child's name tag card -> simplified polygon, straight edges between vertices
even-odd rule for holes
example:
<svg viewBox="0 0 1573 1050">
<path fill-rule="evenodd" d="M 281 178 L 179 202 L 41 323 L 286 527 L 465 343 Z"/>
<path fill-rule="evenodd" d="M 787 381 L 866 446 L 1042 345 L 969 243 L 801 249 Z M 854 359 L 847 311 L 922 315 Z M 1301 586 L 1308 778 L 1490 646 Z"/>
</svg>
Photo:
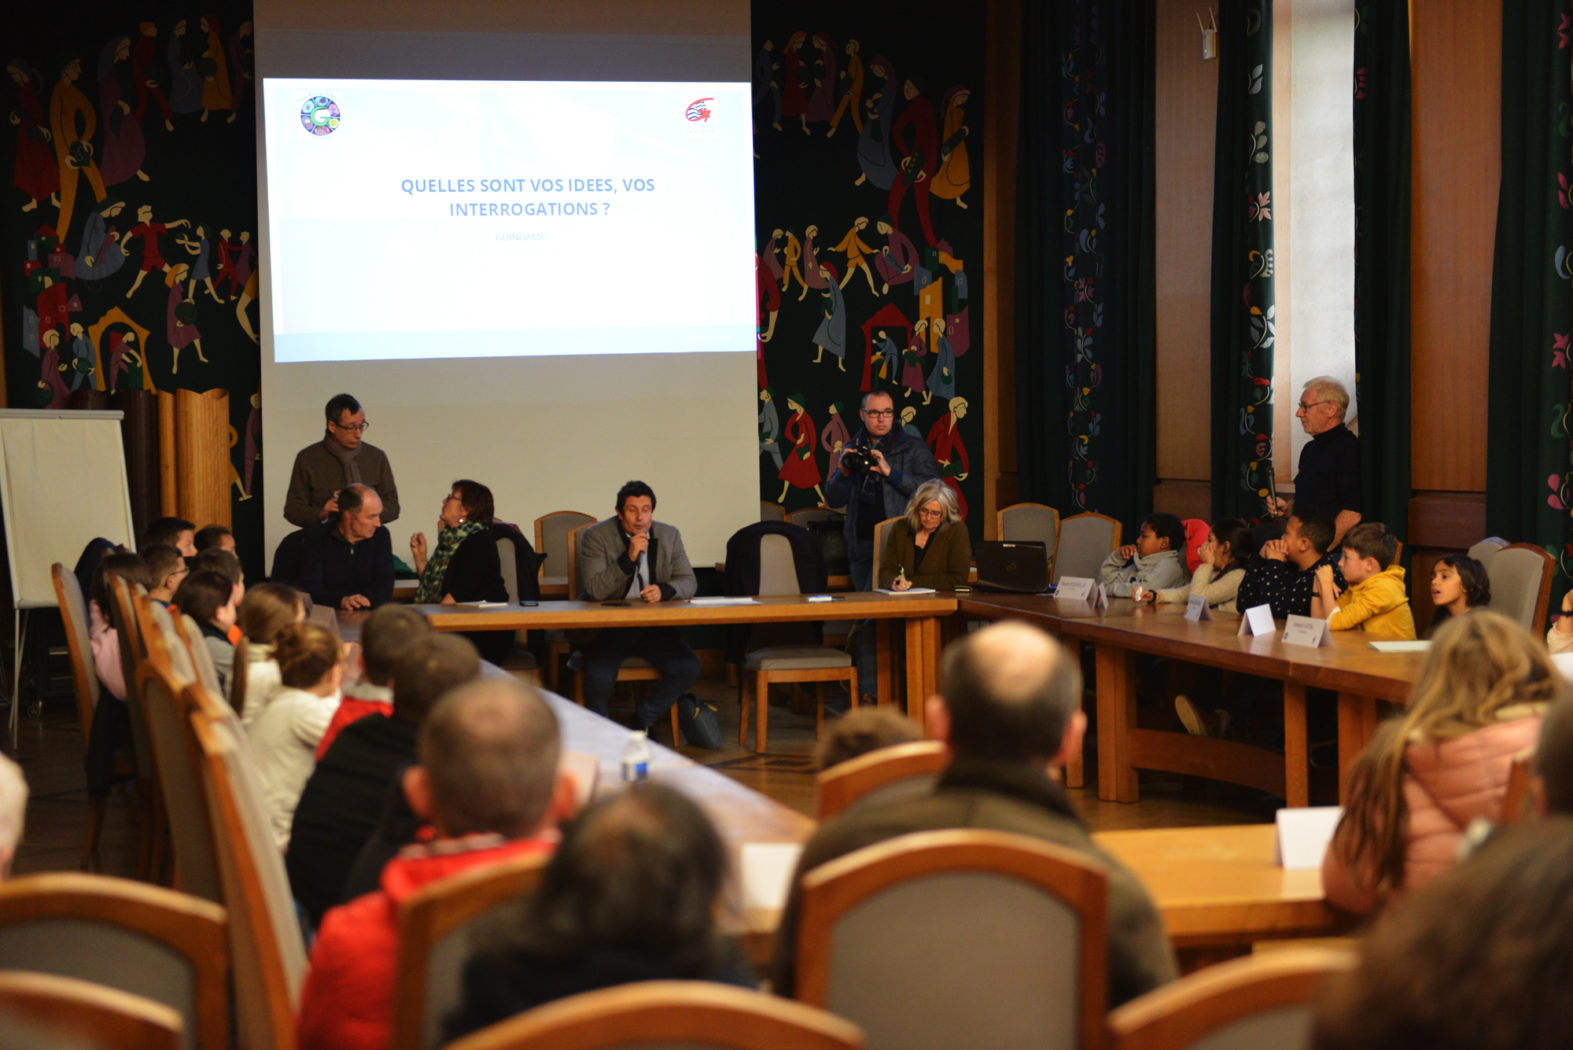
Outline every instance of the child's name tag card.
<svg viewBox="0 0 1573 1050">
<path fill-rule="evenodd" d="M 1208 600 L 1204 595 L 1192 593 L 1189 597 L 1185 614 L 1186 619 L 1193 622 L 1209 621 L 1214 619 Z"/>
<path fill-rule="evenodd" d="M 1094 596 L 1093 607 L 1095 611 L 1106 611 L 1110 603 L 1110 597 L 1106 585 L 1102 583 L 1098 583 Z"/>
<path fill-rule="evenodd" d="M 1263 604 L 1244 610 L 1237 636 L 1257 636 L 1275 633 L 1276 627 L 1269 604 Z"/>
<path fill-rule="evenodd" d="M 1315 647 L 1328 646 L 1332 645 L 1330 628 L 1326 620 L 1316 617 L 1297 615 L 1288 616 L 1286 629 L 1282 639 L 1285 644 Z"/>
<path fill-rule="evenodd" d="M 1090 578 L 1064 577 L 1059 581 L 1055 594 L 1056 599 L 1076 601 L 1086 601 L 1090 599 L 1094 591 L 1095 581 Z"/>
<path fill-rule="evenodd" d="M 1284 808 L 1277 811 L 1276 824 L 1275 863 L 1288 871 L 1320 868 L 1324 855 L 1342 814 L 1342 808 L 1337 806 Z"/>
</svg>

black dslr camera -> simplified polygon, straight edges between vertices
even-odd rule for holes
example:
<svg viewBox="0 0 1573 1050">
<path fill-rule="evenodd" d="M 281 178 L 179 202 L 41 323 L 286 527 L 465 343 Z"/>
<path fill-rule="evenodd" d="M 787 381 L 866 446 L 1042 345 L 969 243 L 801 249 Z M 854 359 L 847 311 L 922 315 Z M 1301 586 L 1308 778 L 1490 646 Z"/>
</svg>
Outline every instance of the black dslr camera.
<svg viewBox="0 0 1573 1050">
<path fill-rule="evenodd" d="M 860 446 L 847 449 L 843 454 L 841 462 L 856 476 L 866 475 L 876 465 L 870 446 Z"/>
</svg>

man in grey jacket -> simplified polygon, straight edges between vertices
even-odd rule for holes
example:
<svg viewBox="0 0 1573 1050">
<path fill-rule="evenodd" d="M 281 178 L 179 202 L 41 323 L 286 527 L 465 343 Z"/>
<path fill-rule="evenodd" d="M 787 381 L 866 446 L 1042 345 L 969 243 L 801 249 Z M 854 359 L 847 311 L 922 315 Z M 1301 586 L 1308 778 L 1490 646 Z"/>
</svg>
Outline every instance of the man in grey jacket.
<svg viewBox="0 0 1573 1050">
<path fill-rule="evenodd" d="M 654 521 L 655 496 L 650 486 L 638 480 L 625 483 L 617 494 L 616 515 L 586 529 L 579 537 L 578 560 L 582 599 L 593 601 L 641 601 L 650 603 L 692 598 L 698 583 L 676 527 Z M 603 716 L 608 714 L 610 697 L 621 663 L 632 657 L 642 657 L 661 673 L 660 681 L 636 704 L 634 727 L 647 731 L 700 676 L 699 660 L 675 626 L 603 629 L 582 647 L 585 705 Z"/>
</svg>

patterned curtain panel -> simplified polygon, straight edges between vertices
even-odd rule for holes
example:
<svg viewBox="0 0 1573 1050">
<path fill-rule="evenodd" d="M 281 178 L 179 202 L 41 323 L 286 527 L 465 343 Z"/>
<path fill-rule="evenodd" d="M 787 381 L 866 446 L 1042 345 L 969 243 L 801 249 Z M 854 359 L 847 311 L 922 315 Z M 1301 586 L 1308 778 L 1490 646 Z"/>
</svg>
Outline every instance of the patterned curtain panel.
<svg viewBox="0 0 1573 1050">
<path fill-rule="evenodd" d="M 1570 16 L 1571 0 L 1503 0 L 1502 167 L 1493 273 L 1487 466 L 1487 531 L 1513 540 L 1541 543 L 1559 560 L 1555 594 L 1564 592 L 1573 573 L 1573 414 L 1568 358 L 1573 319 L 1573 222 L 1570 218 L 1573 172 L 1570 160 Z"/>
<path fill-rule="evenodd" d="M 1272 0 L 1224 0 L 1219 9 L 1220 62 L 1216 128 L 1212 260 L 1211 347 L 1212 367 L 1212 477 L 1214 518 L 1236 516 L 1257 523 L 1269 515 L 1273 493 L 1273 348 L 1276 338 L 1272 180 Z"/>
<path fill-rule="evenodd" d="M 1408 13 L 1405 5 L 1371 1 L 1356 6 L 1354 108 L 1356 256 L 1355 279 L 1355 319 L 1358 422 L 1361 435 L 1363 502 L 1368 518 L 1388 524 L 1402 540 L 1407 538 L 1407 503 L 1412 493 L 1410 466 L 1410 84 Z"/>
<path fill-rule="evenodd" d="M 1090 510 L 1115 516 L 1130 528 L 1150 510 L 1155 474 L 1153 192 L 1153 38 L 1151 0 L 1071 0 L 1024 6 L 1017 252 L 1018 343 L 1016 360 L 1019 482 L 1022 499 L 1049 503 L 1067 515 Z"/>
</svg>

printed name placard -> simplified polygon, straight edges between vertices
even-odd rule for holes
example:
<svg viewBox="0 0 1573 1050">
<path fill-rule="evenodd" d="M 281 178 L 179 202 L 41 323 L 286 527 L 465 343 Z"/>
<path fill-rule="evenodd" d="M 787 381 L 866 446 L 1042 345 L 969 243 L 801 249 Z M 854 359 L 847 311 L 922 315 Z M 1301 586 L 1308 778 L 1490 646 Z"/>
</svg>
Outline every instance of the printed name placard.
<svg viewBox="0 0 1573 1050">
<path fill-rule="evenodd" d="M 1318 617 L 1292 615 L 1288 617 L 1286 629 L 1282 640 L 1285 644 L 1315 647 L 1328 646 L 1332 645 L 1330 628 L 1327 621 Z"/>
<path fill-rule="evenodd" d="M 1062 577 L 1059 582 L 1055 594 L 1056 599 L 1079 601 L 1088 601 L 1094 592 L 1095 581 L 1090 578 Z"/>
<path fill-rule="evenodd" d="M 1106 585 L 1100 582 L 1097 586 L 1094 596 L 1093 607 L 1095 611 L 1101 611 L 1108 609 L 1110 601 L 1110 597 Z"/>
<path fill-rule="evenodd" d="M 1199 622 L 1214 619 L 1208 600 L 1204 595 L 1193 593 L 1189 597 L 1185 614 L 1185 618 L 1192 622 Z"/>
<path fill-rule="evenodd" d="M 1270 604 L 1263 604 L 1244 610 L 1237 635 L 1242 636 L 1258 636 L 1272 634 L 1276 629 Z"/>
<path fill-rule="evenodd" d="M 1320 868 L 1325 853 L 1343 811 L 1339 806 L 1284 808 L 1277 811 L 1276 824 L 1275 863 L 1288 871 Z"/>
</svg>

